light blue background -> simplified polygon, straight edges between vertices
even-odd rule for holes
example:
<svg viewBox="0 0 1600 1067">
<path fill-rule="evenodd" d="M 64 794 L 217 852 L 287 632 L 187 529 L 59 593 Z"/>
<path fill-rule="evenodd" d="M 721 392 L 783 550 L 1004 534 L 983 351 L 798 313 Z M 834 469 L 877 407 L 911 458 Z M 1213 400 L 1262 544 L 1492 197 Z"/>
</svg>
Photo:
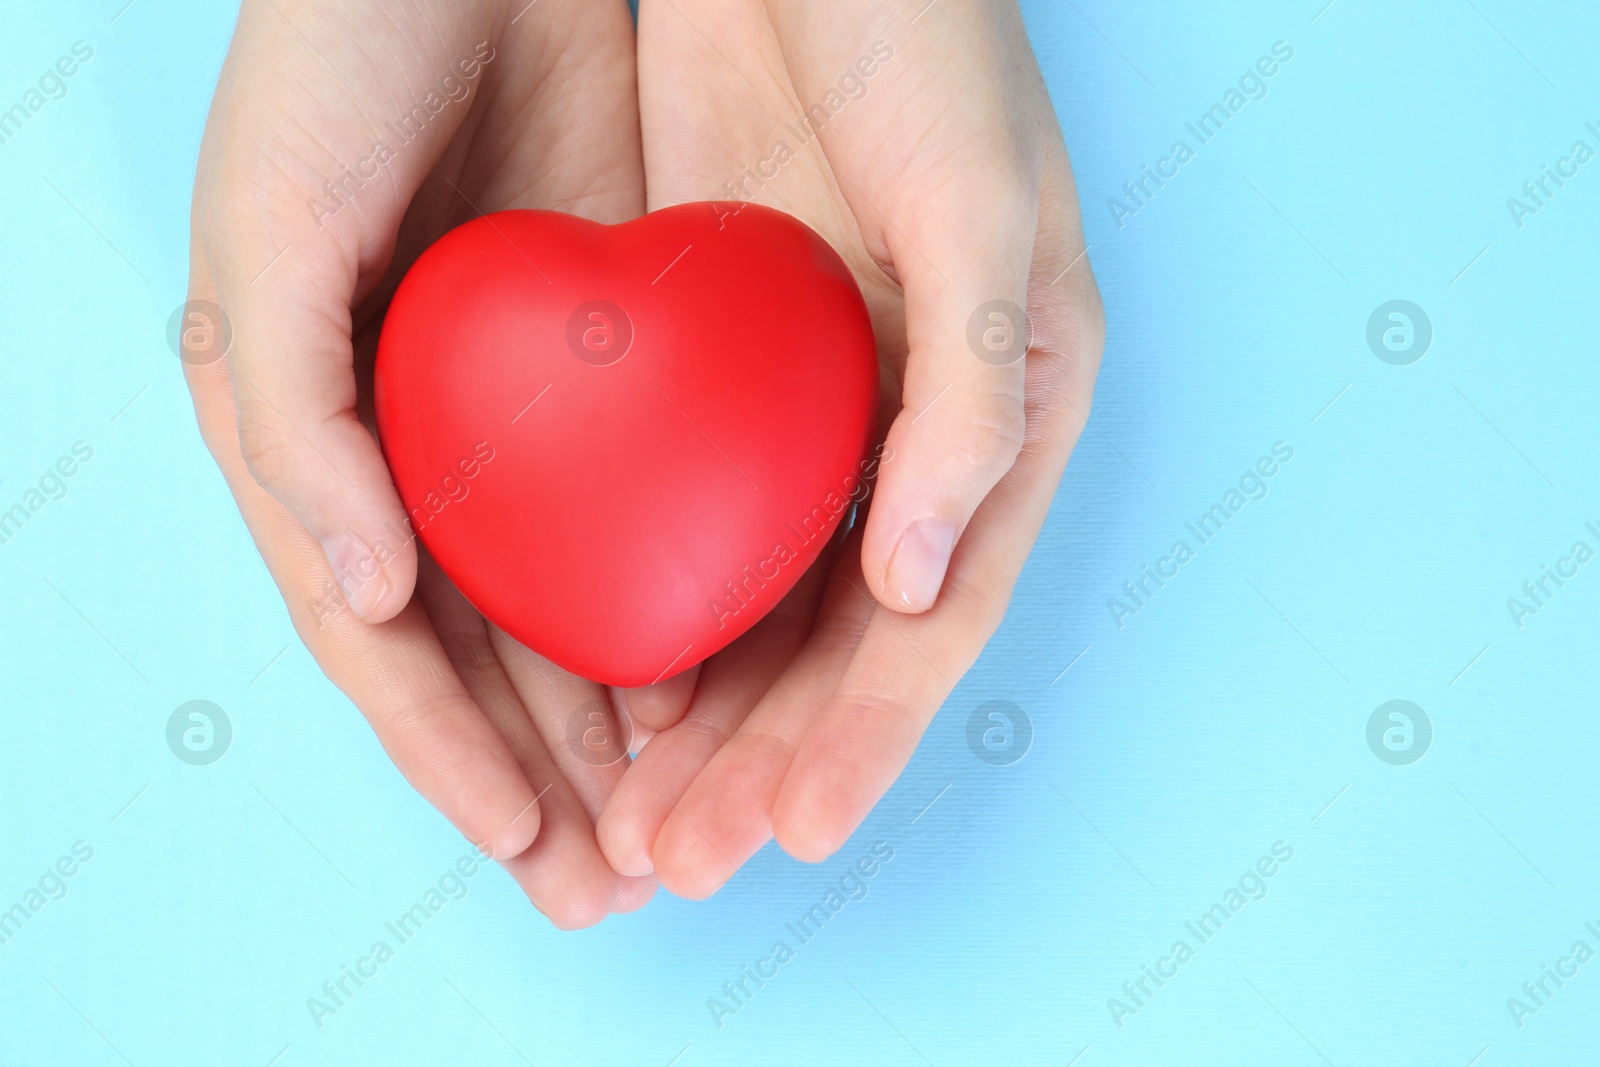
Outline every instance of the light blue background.
<svg viewBox="0 0 1600 1067">
<path fill-rule="evenodd" d="M 1505 603 L 1597 522 L 1595 310 L 1600 161 L 1591 163 L 1519 230 L 1505 201 L 1600 121 L 1594 6 L 1479 0 L 1193 5 L 1033 0 L 1025 13 L 1072 151 L 1110 329 L 1094 413 L 1002 630 L 938 716 L 905 775 L 838 858 L 809 868 L 769 848 L 709 904 L 668 899 L 580 934 L 553 932 L 498 870 L 481 874 L 319 1031 L 304 1003 L 467 850 L 457 834 L 400 780 L 361 719 L 304 652 L 198 435 L 164 324 L 185 290 L 188 192 L 204 113 L 231 28 L 231 10 L 171 0 L 108 1 L 6 5 L 0 101 L 9 104 L 79 38 L 95 57 L 0 153 L 0 302 L 7 356 L 0 368 L 0 508 L 81 438 L 95 456 L 0 554 L 1 908 L 81 839 L 95 855 L 0 953 L 0 1062 L 19 1063 L 676 1063 L 1555 1064 L 1595 1048 L 1600 963 L 1590 963 L 1519 1030 L 1505 1004 L 1600 919 L 1594 700 L 1600 563 L 1591 563 L 1519 630 Z M 720 1030 L 705 1005 L 877 840 L 895 849 L 864 902 L 849 905 Z M 1120 630 L 1105 603 L 1280 439 L 1295 458 Z M 1105 204 L 1280 39 L 1295 58 L 1122 229 Z M 1120 1029 L 1106 1005 L 1278 840 L 1294 859 Z M 164 742 L 167 715 L 193 697 L 217 701 L 233 719 L 232 750 L 209 768 L 180 764 Z M 1372 309 L 1395 297 L 1422 305 L 1436 333 L 1425 359 L 1401 368 L 1377 360 L 1363 338 Z M 1410 767 L 1381 763 L 1364 740 L 1372 709 L 1396 697 L 1416 701 L 1434 723 L 1432 750 Z M 991 698 L 1017 702 L 1037 731 L 1022 762 L 994 769 L 967 750 L 967 716 Z"/>
</svg>

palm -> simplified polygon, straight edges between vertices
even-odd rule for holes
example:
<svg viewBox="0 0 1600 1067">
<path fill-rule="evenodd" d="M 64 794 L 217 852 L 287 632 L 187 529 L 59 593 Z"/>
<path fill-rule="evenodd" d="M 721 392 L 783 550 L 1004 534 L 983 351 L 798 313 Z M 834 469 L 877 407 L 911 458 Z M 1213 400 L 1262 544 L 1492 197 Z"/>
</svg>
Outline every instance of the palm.
<svg viewBox="0 0 1600 1067">
<path fill-rule="evenodd" d="M 898 379 L 905 357 L 903 315 L 898 287 L 876 266 L 819 150 L 803 148 L 782 120 L 799 112 L 770 27 L 750 4 L 720 5 L 715 14 L 699 3 L 647 6 L 641 13 L 639 59 L 650 210 L 695 200 L 751 199 L 790 213 L 821 233 L 851 266 L 866 299 L 879 343 L 885 425 L 898 406 Z M 868 602 L 853 591 L 861 587 L 858 545 L 832 546 L 769 618 L 701 668 L 691 704 L 682 721 L 659 733 L 632 766 L 601 820 L 601 842 L 611 863 L 624 873 L 641 874 L 659 866 L 670 887 L 687 895 L 702 895 L 721 883 L 771 835 L 769 813 L 791 749 L 785 738 L 761 751 L 770 765 L 745 776 L 751 795 L 721 797 L 714 810 L 686 819 L 679 806 L 695 779 L 802 650 L 813 631 L 859 629 Z M 659 829 L 677 823 L 676 845 L 655 846 Z M 718 27 L 718 45 L 710 47 L 698 30 L 701 25 Z M 835 589 L 818 615 L 830 570 Z M 774 158 L 774 142 L 780 138 L 793 153 Z M 776 170 L 777 178 L 761 181 L 759 172 Z"/>
<path fill-rule="evenodd" d="M 774 835 L 794 856 L 817 861 L 837 849 L 903 767 L 928 720 L 993 632 L 1082 423 L 1098 358 L 1098 301 L 1086 267 L 1065 286 L 1028 286 L 1030 314 L 1053 313 L 1055 330 L 1037 335 L 1026 366 L 1028 436 L 1034 441 L 975 514 L 939 602 L 921 615 L 884 611 L 863 571 L 863 522 L 818 562 L 772 616 L 703 667 L 683 722 L 657 734 L 618 786 L 597 826 L 606 856 L 625 875 L 654 871 L 669 890 L 696 898 L 713 892 Z M 1025 63 L 975 106 L 965 99 L 994 72 L 962 69 L 960 34 L 931 35 L 912 21 L 919 5 L 764 5 L 753 0 L 675 0 L 643 7 L 639 34 L 640 101 L 650 209 L 700 199 L 749 199 L 789 212 L 824 235 L 853 269 L 873 318 L 882 372 L 881 433 L 906 405 L 919 419 L 949 389 L 983 392 L 1012 373 L 1019 394 L 1024 367 L 996 368 L 968 358 L 933 374 L 909 355 L 906 272 L 944 274 L 906 235 L 908 214 L 922 220 L 962 206 L 941 183 L 959 169 L 950 149 L 984 153 L 994 121 L 984 105 L 1046 118 L 1049 104 Z M 1039 139 L 1047 204 L 1015 227 L 1040 234 L 1032 269 L 1047 282 L 1064 277 L 1082 249 L 1064 151 L 1057 135 Z M 1013 6 L 974 5 L 998 46 L 1027 48 Z M 850 93 L 804 127 L 798 119 L 848 75 Z M 914 301 L 913 340 L 936 316 Z M 962 249 L 984 253 L 982 233 L 962 235 Z M 905 479 L 892 446 L 882 469 Z M 918 58 L 896 55 L 908 39 L 918 41 Z M 947 216 L 931 228 L 961 229 Z"/>
<path fill-rule="evenodd" d="M 597 114 L 592 97 L 582 102 L 602 140 L 580 167 L 544 165 L 577 131 L 559 121 L 580 102 L 510 91 L 521 74 L 507 65 L 491 70 L 482 92 L 491 103 L 471 131 L 501 131 L 497 137 L 459 135 L 417 193 L 404 218 L 394 260 L 356 311 L 358 378 L 366 387 L 383 309 L 408 264 L 439 235 L 478 214 L 518 207 L 555 208 L 614 223 L 640 213 L 643 183 L 637 168 L 630 101 L 611 101 L 614 114 Z M 418 600 L 405 614 L 432 625 L 458 674 L 509 744 L 535 787 L 553 780 L 558 784 L 540 800 L 544 825 L 531 850 L 512 865 L 526 882 L 559 881 L 565 896 L 585 896 L 584 886 L 602 887 L 612 873 L 583 835 L 623 776 L 625 761 L 600 765 L 572 743 L 571 718 L 576 708 L 621 707 L 622 697 L 567 673 L 518 644 L 474 612 L 425 557 L 418 571 Z M 828 561 L 842 559 L 840 572 L 848 578 L 855 555 L 830 553 L 767 624 L 705 669 L 667 684 L 656 702 L 637 692 L 629 695 L 638 717 L 647 724 L 675 721 L 697 679 L 699 695 L 687 724 L 653 749 L 645 771 L 694 749 L 695 726 L 729 707 L 745 707 L 772 681 L 798 650 L 793 638 L 810 631 Z M 666 172 L 651 187 L 651 206 L 726 195 L 718 184 L 757 143 L 767 116 L 776 112 L 785 86 L 774 82 L 742 100 L 737 121 L 725 123 L 715 86 L 701 85 L 679 146 L 694 163 L 694 173 Z M 792 199 L 778 196 L 771 202 L 810 223 L 847 257 L 868 296 L 879 338 L 903 335 L 898 289 L 876 268 L 861 242 L 848 207 L 829 187 L 826 167 L 813 157 L 793 162 Z M 636 907 L 647 899 L 655 881 L 627 876 L 618 879 L 613 911 Z M 885 381 L 894 383 L 904 360 L 904 346 L 884 345 Z M 843 623 L 862 602 L 853 597 L 830 612 Z M 592 78 L 555 79 L 557 86 L 588 84 Z M 651 789 L 651 800 L 669 803 L 668 794 Z M 885 389 L 885 403 L 896 404 L 893 385 Z"/>
<path fill-rule="evenodd" d="M 370 421 L 371 369 L 383 312 L 398 282 L 417 255 L 448 230 L 480 214 L 523 207 L 560 210 L 606 222 L 621 222 L 642 212 L 643 178 L 639 168 L 635 102 L 626 91 L 595 91 L 632 61 L 625 27 L 618 24 L 602 49 L 537 48 L 531 64 L 509 55 L 486 68 L 479 101 L 489 101 L 463 125 L 410 204 L 400 227 L 396 254 L 373 293 L 355 309 L 357 373 L 363 392 L 363 416 Z M 603 688 L 560 669 L 486 621 L 423 553 L 412 616 L 425 615 L 458 676 L 515 754 L 540 796 L 541 830 L 531 849 L 506 864 L 524 885 L 549 895 L 547 909 L 565 925 L 586 925 L 610 911 L 630 911 L 644 904 L 655 890 L 653 879 L 616 878 L 594 845 L 592 825 L 626 764 L 575 744 L 574 715 L 587 722 L 588 709 L 610 709 L 611 698 Z"/>
<path fill-rule="evenodd" d="M 496 1 L 465 6 L 427 2 L 354 10 L 276 3 L 246 6 L 214 105 L 197 184 L 197 235 L 209 230 L 208 201 L 248 214 L 235 173 L 289 175 L 283 188 L 260 192 L 259 216 L 270 226 L 304 229 L 305 193 L 338 163 L 351 168 L 381 138 L 390 158 L 311 233 L 301 233 L 251 296 L 312 263 L 333 261 L 350 295 L 313 316 L 330 324 L 327 348 L 343 347 L 353 359 L 356 410 L 371 429 L 372 365 L 383 314 L 399 281 L 419 253 L 449 229 L 483 212 L 544 207 L 616 223 L 644 209 L 630 27 L 624 5 L 593 6 L 580 18 Z M 561 670 L 504 635 L 467 604 L 418 547 L 417 596 L 391 621 L 369 626 L 342 613 L 307 619 L 298 608 L 327 585 L 327 565 L 307 550 L 304 530 L 240 463 L 236 405 L 243 373 L 221 363 L 188 369 L 203 429 L 310 650 L 332 679 L 362 708 L 402 771 L 465 830 L 475 824 L 503 834 L 515 814 L 486 795 L 508 780 L 507 752 L 537 796 L 537 837 L 525 853 L 501 859 L 540 909 L 563 927 L 589 925 L 609 912 L 640 907 L 655 889 L 653 880 L 618 878 L 597 850 L 592 823 L 626 764 L 597 759 L 567 740 L 574 712 L 611 706 L 604 689 Z M 495 52 L 470 81 L 471 92 L 446 104 L 416 141 L 401 142 L 389 125 L 487 40 Z M 262 71 L 314 87 L 317 106 L 290 114 L 283 98 L 273 96 L 262 117 Z M 199 252 L 192 289 L 206 296 L 211 277 L 231 316 L 244 317 L 213 252 Z M 250 382 L 275 411 L 289 407 L 270 382 Z"/>
</svg>

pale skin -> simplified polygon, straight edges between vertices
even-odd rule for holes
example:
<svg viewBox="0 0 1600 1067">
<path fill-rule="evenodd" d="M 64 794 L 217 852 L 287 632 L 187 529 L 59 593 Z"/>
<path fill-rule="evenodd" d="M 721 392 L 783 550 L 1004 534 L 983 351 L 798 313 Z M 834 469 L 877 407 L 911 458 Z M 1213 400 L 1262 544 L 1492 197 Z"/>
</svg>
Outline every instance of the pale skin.
<svg viewBox="0 0 1600 1067">
<path fill-rule="evenodd" d="M 644 905 L 659 882 L 684 897 L 709 896 L 770 839 L 801 860 L 822 860 L 839 848 L 898 776 L 937 709 L 995 631 L 1087 414 L 1104 331 L 1061 134 L 1012 0 L 882 1 L 643 0 L 636 43 L 623 2 L 245 0 L 203 143 L 194 199 L 191 297 L 218 301 L 232 320 L 234 343 L 225 360 L 186 368 L 201 428 L 309 650 L 370 721 L 398 769 L 470 839 L 493 853 L 553 923 L 568 929 Z M 402 509 L 370 429 L 370 364 L 385 303 L 406 266 L 440 233 L 485 211 L 547 207 L 614 223 L 675 202 L 721 198 L 782 139 L 793 152 L 770 179 L 740 184 L 737 195 L 793 213 L 825 236 L 855 270 L 879 336 L 886 457 L 865 515 L 762 624 L 703 665 L 650 688 L 611 691 L 566 673 L 504 635 L 461 598 L 402 529 Z M 495 49 L 464 100 L 449 104 L 331 216 L 308 209 L 324 183 L 371 154 L 375 137 L 485 40 Z M 573 710 L 590 701 L 654 734 L 638 760 L 593 767 L 567 741 Z M 995 299 L 1026 306 L 1033 327 L 1027 358 L 1003 367 L 976 357 L 966 337 L 973 310 Z M 862 86 L 806 146 L 783 128 L 855 70 Z M 867 78 L 856 64 L 880 43 L 891 52 Z M 342 577 L 341 611 L 313 609 Z"/>
</svg>

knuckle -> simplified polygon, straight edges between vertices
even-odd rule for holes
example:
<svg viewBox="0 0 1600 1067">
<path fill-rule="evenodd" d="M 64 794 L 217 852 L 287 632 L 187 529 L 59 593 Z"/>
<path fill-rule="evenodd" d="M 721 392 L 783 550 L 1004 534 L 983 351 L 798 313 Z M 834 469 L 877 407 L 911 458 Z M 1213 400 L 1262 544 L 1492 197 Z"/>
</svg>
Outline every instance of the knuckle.
<svg viewBox="0 0 1600 1067">
<path fill-rule="evenodd" d="M 1106 334 L 1106 323 L 1102 300 L 1091 273 L 1086 272 L 1071 288 L 1045 286 L 1033 302 L 1031 313 L 1035 327 L 1028 368 L 1029 448 L 1075 437 L 1089 417 Z"/>
<path fill-rule="evenodd" d="M 225 185 L 215 191 L 217 195 L 206 196 L 201 202 L 196 214 L 199 227 L 210 243 L 218 247 L 234 246 L 261 228 L 260 208 L 248 197 L 236 195 Z"/>
<path fill-rule="evenodd" d="M 1037 217 L 1037 207 L 1040 196 L 1040 174 L 1035 161 L 1025 154 L 1025 148 L 1016 147 L 996 164 L 985 179 L 986 195 L 999 197 L 1002 204 L 1016 205 L 1030 221 Z"/>
<path fill-rule="evenodd" d="M 463 677 L 477 678 L 500 669 L 500 662 L 485 633 L 481 630 L 474 632 L 459 628 L 437 628 L 441 646 L 450 662 Z"/>
<path fill-rule="evenodd" d="M 1025 440 L 1026 416 L 1023 397 L 1011 392 L 997 392 L 985 396 L 958 428 L 950 442 L 950 450 L 960 470 L 971 476 L 995 480 L 1009 470 L 1018 456 Z"/>
<path fill-rule="evenodd" d="M 337 220 L 321 226 L 312 205 L 322 194 L 306 176 L 307 159 L 331 150 L 319 145 L 291 147 L 268 129 L 257 138 L 243 138 L 223 133 L 203 150 L 191 217 L 200 246 L 208 252 L 220 291 L 241 296 L 269 263 L 291 246 L 295 255 L 286 264 L 324 273 L 349 269 L 359 241 L 353 213 L 339 211 Z"/>
<path fill-rule="evenodd" d="M 248 471 L 256 482 L 275 495 L 292 480 L 299 466 L 298 450 L 289 433 L 278 421 L 264 416 L 260 410 L 251 405 L 243 405 L 238 414 L 238 446 Z"/>
<path fill-rule="evenodd" d="M 873 602 L 870 594 L 858 589 L 854 594 L 861 599 L 850 610 L 834 612 L 825 611 L 818 614 L 807 642 L 816 652 L 826 657 L 851 656 L 860 645 L 866 630 L 874 617 Z"/>
<path fill-rule="evenodd" d="M 1092 276 L 1087 277 L 1077 293 L 1055 312 L 1055 326 L 1060 338 L 1057 345 L 1066 352 L 1078 358 L 1090 361 L 1097 367 L 1103 348 L 1106 334 L 1106 321 L 1103 303 L 1099 289 Z"/>
<path fill-rule="evenodd" d="M 924 715 L 887 681 L 872 680 L 862 682 L 856 689 L 838 696 L 833 710 L 840 728 L 822 739 L 821 746 L 830 757 L 847 765 L 860 766 L 865 752 L 868 760 L 875 759 L 889 738 L 920 734 Z"/>
<path fill-rule="evenodd" d="M 973 205 L 992 214 L 1003 214 L 1014 204 L 1016 210 L 1036 216 L 1044 172 L 1041 142 L 1027 132 L 996 114 L 995 120 L 968 131 L 971 146 L 979 150 L 965 155 L 965 165 L 956 169 L 959 187 Z"/>
<path fill-rule="evenodd" d="M 813 620 L 810 615 L 808 602 L 794 600 L 786 596 L 773 611 L 758 623 L 767 639 L 782 647 L 798 647 L 813 632 Z"/>
<path fill-rule="evenodd" d="M 986 573 L 980 578 L 964 573 L 961 568 L 952 567 L 946 575 L 941 595 L 954 604 L 962 605 L 962 615 L 971 625 L 952 640 L 928 651 L 929 655 L 938 657 L 940 662 L 956 662 L 970 664 L 998 627 L 1006 611 L 1014 584 L 1022 566 L 1020 562 L 1001 575 Z"/>
<path fill-rule="evenodd" d="M 727 728 L 710 715 L 697 710 L 690 710 L 677 724 L 676 729 L 685 736 L 696 735 L 705 746 L 713 750 L 720 749 L 729 741 L 731 734 Z"/>
<path fill-rule="evenodd" d="M 217 410 L 196 392 L 194 406 L 197 426 L 203 443 L 213 460 L 225 473 L 230 470 L 240 449 L 240 445 L 231 411 Z"/>
<path fill-rule="evenodd" d="M 792 764 L 796 749 L 795 743 L 780 733 L 761 730 L 751 730 L 740 734 L 742 759 L 730 768 L 730 795 L 735 795 L 741 782 L 740 775 L 744 776 L 754 796 L 757 790 L 765 791 L 769 779 L 765 776 L 775 770 L 785 770 Z"/>
<path fill-rule="evenodd" d="M 1030 362 L 1044 363 L 1053 367 L 1074 364 L 1085 366 L 1092 372 L 1098 366 L 1106 335 L 1106 319 L 1102 297 L 1080 237 L 1048 234 L 1041 230 L 1040 245 L 1058 250 L 1040 256 L 1030 283 L 1029 315 L 1031 323 Z"/>
</svg>

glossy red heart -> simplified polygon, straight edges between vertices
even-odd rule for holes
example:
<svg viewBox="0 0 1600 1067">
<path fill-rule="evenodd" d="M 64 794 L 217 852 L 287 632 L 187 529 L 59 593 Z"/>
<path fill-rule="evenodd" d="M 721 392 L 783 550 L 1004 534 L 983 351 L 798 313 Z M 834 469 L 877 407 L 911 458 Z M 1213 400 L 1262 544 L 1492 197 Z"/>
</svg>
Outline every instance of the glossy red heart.
<svg viewBox="0 0 1600 1067">
<path fill-rule="evenodd" d="M 853 501 L 865 496 L 876 402 L 877 362 L 869 315 L 849 268 L 820 236 L 789 215 L 755 205 L 699 203 L 670 208 L 612 227 L 553 212 L 507 211 L 480 218 L 447 233 L 418 259 L 398 287 L 383 326 L 376 364 L 376 408 L 381 443 L 414 531 L 453 583 L 483 615 L 530 648 L 576 674 L 610 685 L 643 685 L 676 674 L 728 645 L 778 603 L 815 559 Z"/>
</svg>

